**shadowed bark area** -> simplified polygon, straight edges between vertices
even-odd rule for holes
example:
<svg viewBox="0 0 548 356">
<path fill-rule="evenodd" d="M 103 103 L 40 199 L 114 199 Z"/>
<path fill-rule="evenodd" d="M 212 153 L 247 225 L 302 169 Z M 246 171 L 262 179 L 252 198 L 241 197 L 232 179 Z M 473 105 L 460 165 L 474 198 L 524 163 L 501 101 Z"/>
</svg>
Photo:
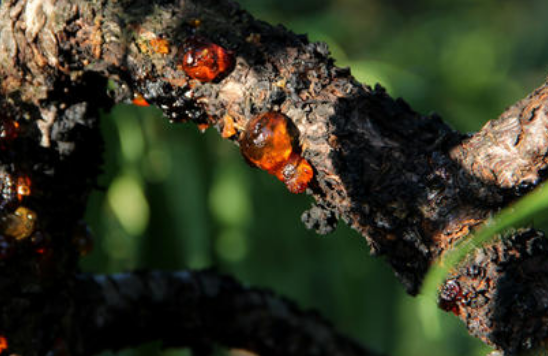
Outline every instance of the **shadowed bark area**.
<svg viewBox="0 0 548 356">
<path fill-rule="evenodd" d="M 76 250 L 72 244 L 75 227 L 100 166 L 101 144 L 97 132 L 97 110 L 121 102 L 129 102 L 137 93 L 161 109 L 169 120 L 214 126 L 223 136 L 237 144 L 250 117 L 272 110 L 286 115 L 298 127 L 302 154 L 314 168 L 314 178 L 306 192 L 315 198 L 315 205 L 303 215 L 303 223 L 321 233 L 329 233 L 341 218 L 367 239 L 374 254 L 384 256 L 410 294 L 416 294 L 429 265 L 493 214 L 543 181 L 548 147 L 545 84 L 471 137 L 453 131 L 436 116 L 422 116 L 411 109 L 403 100 L 391 98 L 380 86 L 373 88 L 356 82 L 348 69 L 336 68 L 325 44 L 308 42 L 307 38 L 256 20 L 231 1 L 165 0 L 72 1 L 64 0 L 5 0 L 0 11 L 0 49 L 1 103 L 7 118 L 19 121 L 22 131 L 10 150 L 1 151 L 1 171 L 14 175 L 27 170 L 33 179 L 33 194 L 25 203 L 39 215 L 38 230 L 52 241 L 51 251 L 64 257 L 50 261 L 56 272 L 43 279 L 39 259 L 27 243 L 17 245 L 18 253 L 27 258 L 4 261 L 3 277 L 12 288 L 0 293 L 5 300 L 3 314 L 8 320 L 17 296 L 31 305 L 30 299 L 39 296 L 46 305 L 56 305 L 58 292 L 72 294 L 72 276 L 76 271 Z M 480 262 L 489 273 L 466 277 L 472 262 L 465 263 L 454 277 L 473 302 L 456 301 L 458 313 L 473 334 L 509 354 L 536 346 L 548 336 L 544 323 L 548 310 L 542 295 L 527 291 L 546 288 L 544 265 L 536 265 L 537 279 L 515 278 L 531 261 L 548 257 L 545 248 L 522 250 L 520 246 L 537 246 L 538 232 L 517 232 L 513 238 L 492 243 L 485 251 L 501 251 Z M 229 73 L 206 84 L 189 78 L 182 69 L 183 54 L 196 39 L 221 45 L 234 55 L 235 65 Z M 9 320 L 4 328 L 15 336 L 15 350 L 29 356 L 37 348 L 23 342 L 34 337 L 39 348 L 75 327 L 69 316 L 53 333 L 39 332 L 52 315 L 67 313 L 55 307 L 55 313 L 32 317 L 25 330 L 17 329 Z M 4 197 L 3 216 L 12 215 L 17 202 Z M 517 327 L 531 322 L 535 329 Z M 39 289 L 26 288 L 30 282 Z M 12 275 L 23 276 L 14 282 Z M 59 197 L 66 199 L 60 207 Z"/>
<path fill-rule="evenodd" d="M 261 355 L 324 355 L 367 356 L 376 354 L 365 350 L 360 346 L 335 332 L 330 324 L 315 312 L 301 310 L 293 303 L 264 290 L 243 287 L 231 278 L 207 271 L 170 273 L 153 272 L 99 276 L 79 276 L 76 285 L 81 292 L 74 298 L 76 306 L 73 321 L 82 327 L 75 329 L 70 341 L 70 349 L 74 355 L 91 355 L 105 349 L 116 350 L 149 341 L 163 340 L 163 347 L 188 347 L 205 355 L 216 344 L 232 348 L 251 350 Z"/>
</svg>

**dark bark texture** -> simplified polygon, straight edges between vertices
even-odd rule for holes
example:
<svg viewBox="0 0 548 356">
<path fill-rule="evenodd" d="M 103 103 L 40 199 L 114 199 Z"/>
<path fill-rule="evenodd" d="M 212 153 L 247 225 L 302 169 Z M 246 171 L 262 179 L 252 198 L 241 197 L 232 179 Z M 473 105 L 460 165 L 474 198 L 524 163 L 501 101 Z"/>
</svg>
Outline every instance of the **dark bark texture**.
<svg viewBox="0 0 548 356">
<path fill-rule="evenodd" d="M 302 312 L 294 303 L 274 295 L 268 291 L 243 287 L 231 278 L 206 271 L 172 273 L 154 272 L 101 276 L 80 276 L 76 283 L 77 288 L 88 293 L 78 293 L 74 300 L 76 307 L 72 319 L 81 328 L 75 328 L 70 340 L 70 350 L 76 354 L 92 354 L 108 348 L 115 350 L 153 340 L 163 340 L 163 347 L 188 347 L 206 356 L 213 345 L 220 344 L 229 347 L 253 350 L 261 355 L 289 355 L 364 356 L 375 355 L 336 333 L 331 325 L 314 312 Z"/>
<path fill-rule="evenodd" d="M 9 149 L 0 151 L 0 173 L 16 176 L 23 173 L 33 178 L 32 194 L 23 203 L 37 213 L 37 232 L 49 243 L 45 253 L 37 253 L 30 240 L 18 243 L 15 256 L 3 262 L 0 272 L 1 322 L 15 352 L 26 355 L 46 353 L 55 338 L 67 339 L 73 354 L 87 354 L 82 345 L 94 351 L 136 343 L 125 335 L 116 340 L 101 330 L 102 325 L 112 330 L 118 325 L 136 329 L 136 335 L 151 334 L 169 343 L 190 344 L 211 338 L 230 347 L 229 340 L 242 340 L 245 345 L 265 355 L 367 354 L 332 335 L 327 344 L 306 347 L 310 333 L 305 329 L 295 336 L 301 343 L 290 350 L 267 351 L 268 341 L 292 338 L 271 324 L 279 310 L 245 303 L 254 297 L 243 290 L 234 292 L 256 315 L 265 314 L 265 323 L 256 332 L 273 332 L 261 343 L 242 322 L 238 336 L 185 324 L 189 332 L 182 337 L 169 332 L 159 335 L 154 322 L 126 326 L 133 303 L 144 303 L 143 316 L 154 319 L 153 311 L 182 307 L 169 292 L 146 295 L 156 277 L 162 289 L 170 278 L 184 290 L 191 279 L 215 277 L 141 274 L 107 278 L 77 277 L 77 250 L 71 242 L 101 166 L 102 145 L 97 128 L 98 109 L 129 101 L 136 92 L 161 109 L 170 121 L 211 125 L 222 132 L 232 123 L 237 133 L 227 138 L 237 143 L 250 117 L 268 111 L 282 112 L 298 127 L 302 154 L 314 168 L 314 178 L 307 191 L 316 202 L 301 218 L 306 226 L 328 234 L 341 218 L 367 239 L 373 254 L 384 256 L 410 294 L 416 294 L 430 265 L 497 211 L 542 182 L 548 158 L 547 85 L 542 86 L 470 137 L 451 130 L 438 116 L 421 116 L 402 100 L 389 97 L 380 85 L 373 88 L 356 82 L 348 69 L 336 68 L 325 45 L 256 20 L 232 1 L 192 0 L 71 0 L 12 0 L 3 2 L 0 12 L 0 52 L 1 104 L 4 116 L 20 123 L 20 134 Z M 452 310 L 464 321 L 470 332 L 508 355 L 540 345 L 548 337 L 547 246 L 541 232 L 518 231 L 479 250 L 455 271 L 450 279 L 461 291 Z M 236 60 L 233 70 L 222 79 L 207 84 L 190 79 L 180 67 L 185 41 L 192 37 L 205 39 L 233 52 Z M 3 217 L 9 217 L 19 202 L 6 193 L 1 203 Z M 281 329 L 293 327 L 291 319 L 329 329 L 295 311 L 295 320 L 290 315 Z M 84 328 L 89 327 L 104 343 L 91 346 Z M 101 294 L 119 285 L 115 302 Z M 160 38 L 169 50 L 161 50 L 153 43 Z M 142 299 L 133 300 L 126 287 Z M 166 302 L 151 299 L 163 295 Z M 185 317 L 187 310 L 173 311 Z"/>
</svg>

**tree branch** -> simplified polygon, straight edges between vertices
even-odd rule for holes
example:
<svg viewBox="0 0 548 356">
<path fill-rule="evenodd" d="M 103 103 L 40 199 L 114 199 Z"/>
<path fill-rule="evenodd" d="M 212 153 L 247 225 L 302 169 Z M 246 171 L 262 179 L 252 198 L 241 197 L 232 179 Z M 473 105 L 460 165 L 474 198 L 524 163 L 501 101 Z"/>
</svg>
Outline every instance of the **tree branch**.
<svg viewBox="0 0 548 356">
<path fill-rule="evenodd" d="M 452 130 L 436 116 L 420 116 L 401 99 L 391 99 L 380 86 L 373 88 L 356 82 L 348 70 L 335 67 L 324 44 L 309 43 L 306 38 L 256 20 L 231 1 L 169 1 L 121 0 L 115 1 L 13 0 L 4 2 L 0 15 L 0 69 L 3 93 L 2 106 L 7 115 L 25 123 L 24 138 L 15 143 L 14 154 L 2 154 L 2 168 L 13 175 L 27 164 L 39 189 L 29 200 L 43 221 L 41 228 L 57 240 L 55 249 L 75 255 L 70 246 L 72 222 L 81 216 L 92 179 L 98 174 L 100 144 L 87 138 L 96 135 L 96 108 L 129 101 L 138 92 L 148 101 L 162 109 L 169 120 L 209 124 L 221 132 L 232 123 L 236 134 L 225 135 L 237 144 L 251 116 L 272 110 L 286 115 L 297 126 L 302 154 L 314 168 L 314 178 L 308 190 L 317 203 L 303 215 L 304 224 L 323 233 L 331 231 L 339 218 L 346 222 L 366 238 L 374 254 L 383 255 L 411 294 L 416 294 L 429 265 L 488 218 L 544 179 L 548 146 L 545 85 L 469 138 Z M 500 332 L 509 325 L 520 325 L 534 318 L 542 326 L 548 308 L 522 308 L 519 313 L 509 313 L 530 288 L 547 289 L 544 276 L 533 282 L 526 278 L 512 278 L 512 288 L 499 289 L 505 276 L 517 276 L 522 269 L 545 254 L 544 248 L 513 254 L 524 246 L 536 246 L 540 234 L 527 232 L 487 246 L 485 251 L 504 251 L 482 260 L 482 267 L 490 273 L 464 277 L 473 264 L 470 260 L 454 276 L 470 296 L 480 292 L 487 302 L 465 304 L 462 298 L 457 301 L 459 314 L 471 331 L 490 344 L 511 353 L 537 345 L 548 336 L 544 326 L 515 333 Z M 185 40 L 200 37 L 234 52 L 236 66 L 223 78 L 207 84 L 189 78 L 181 69 Z M 75 269 L 75 257 L 56 260 L 57 269 L 64 272 L 53 278 L 59 286 Z M 55 214 L 47 208 L 56 205 L 55 198 L 66 195 L 73 198 Z M 60 192 L 47 193 L 58 180 L 67 183 Z M 535 293 L 528 304 L 544 306 L 543 297 Z M 72 166 L 85 158 L 85 172 L 75 173 Z M 545 276 L 547 269 L 540 264 L 534 275 Z M 110 99 L 102 95 L 108 77 Z M 151 41 L 163 40 L 163 49 Z M 499 315 L 504 315 L 504 326 L 499 323 Z M 511 255 L 513 263 L 502 263 Z M 69 216 L 60 222 L 58 216 Z"/>
<path fill-rule="evenodd" d="M 188 347 L 198 350 L 216 345 L 253 351 L 261 355 L 328 355 L 361 356 L 376 355 L 337 333 L 331 325 L 314 312 L 302 312 L 294 303 L 274 295 L 269 291 L 244 287 L 231 278 L 208 271 L 193 272 L 156 272 L 132 273 L 107 276 L 79 275 L 75 286 L 73 323 L 83 326 L 75 329 L 70 339 L 71 355 L 92 355 L 108 349 L 115 350 L 155 340 L 163 340 L 163 347 Z"/>
</svg>

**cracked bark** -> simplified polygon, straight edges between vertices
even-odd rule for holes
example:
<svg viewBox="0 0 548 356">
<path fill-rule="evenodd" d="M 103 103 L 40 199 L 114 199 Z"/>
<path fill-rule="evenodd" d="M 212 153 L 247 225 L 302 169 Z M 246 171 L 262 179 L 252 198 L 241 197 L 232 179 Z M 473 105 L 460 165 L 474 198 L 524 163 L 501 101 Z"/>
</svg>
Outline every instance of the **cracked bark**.
<svg viewBox="0 0 548 356">
<path fill-rule="evenodd" d="M 39 230 L 51 238 L 56 259 L 37 258 L 29 248 L 19 247 L 18 257 L 3 263 L 3 303 L 3 326 L 26 354 L 45 351 L 54 335 L 67 335 L 74 322 L 62 305 L 73 305 L 79 294 L 73 281 L 77 258 L 70 240 L 100 166 L 101 141 L 97 131 L 97 109 L 131 100 L 133 93 L 141 93 L 146 100 L 162 109 L 167 119 L 211 125 L 221 131 L 232 122 L 237 132 L 228 138 L 236 143 L 249 117 L 267 111 L 280 111 L 289 117 L 299 130 L 303 156 L 312 164 L 316 175 L 307 192 L 315 198 L 315 205 L 301 217 L 306 226 L 328 234 L 340 218 L 366 238 L 373 254 L 384 256 L 410 294 L 416 294 L 429 265 L 496 212 L 543 181 L 547 160 L 548 141 L 546 108 L 547 88 L 545 84 L 470 137 L 451 130 L 438 116 L 422 116 L 411 109 L 402 99 L 393 99 L 379 86 L 372 88 L 354 81 L 349 70 L 335 67 L 326 46 L 256 20 L 231 1 L 163 0 L 76 1 L 58 0 L 12 0 L 3 2 L 0 14 L 0 71 L 4 96 L 0 99 L 5 116 L 20 121 L 22 133 L 11 150 L 0 152 L 2 172 L 13 174 L 23 171 L 32 176 L 35 187 L 26 204 L 39 213 Z M 510 354 L 539 345 L 547 336 L 548 302 L 542 293 L 546 288 L 546 244 L 540 232 L 523 230 L 479 250 L 451 275 L 464 293 L 455 310 L 470 332 L 496 348 Z M 235 52 L 236 64 L 233 71 L 220 82 L 202 84 L 188 78 L 177 66 L 185 39 L 198 35 Z M 169 42 L 169 53 L 156 53 L 149 39 L 162 37 Z M 25 308 L 39 301 L 48 317 L 29 316 Z M 44 321 L 63 319 L 44 337 Z M 12 316 L 17 310 L 27 320 L 22 329 Z M 8 202 L 2 202 L 3 214 L 9 214 L 14 208 Z M 34 346 L 24 346 L 23 338 L 37 340 Z M 25 278 L 13 281 L 14 273 Z M 56 201 L 61 195 L 65 200 L 62 205 Z"/>
</svg>

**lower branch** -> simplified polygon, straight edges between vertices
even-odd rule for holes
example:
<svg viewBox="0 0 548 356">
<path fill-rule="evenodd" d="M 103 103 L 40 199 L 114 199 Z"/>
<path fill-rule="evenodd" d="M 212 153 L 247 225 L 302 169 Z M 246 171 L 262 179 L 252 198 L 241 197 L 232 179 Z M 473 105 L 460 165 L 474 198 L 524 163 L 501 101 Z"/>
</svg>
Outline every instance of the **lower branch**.
<svg viewBox="0 0 548 356">
<path fill-rule="evenodd" d="M 362 356 L 377 355 L 336 332 L 331 325 L 316 312 L 300 310 L 295 304 L 268 291 L 244 287 L 232 278 L 209 271 L 187 271 L 183 272 L 140 272 L 105 276 L 80 275 L 74 285 L 74 311 L 70 319 L 72 335 L 67 339 L 71 355 L 92 355 L 104 350 L 117 350 L 151 341 L 161 340 L 164 347 L 187 347 L 205 354 L 212 344 L 230 348 L 240 348 L 255 352 L 263 356 L 277 355 L 292 356 L 316 355 L 337 356 Z"/>
</svg>

